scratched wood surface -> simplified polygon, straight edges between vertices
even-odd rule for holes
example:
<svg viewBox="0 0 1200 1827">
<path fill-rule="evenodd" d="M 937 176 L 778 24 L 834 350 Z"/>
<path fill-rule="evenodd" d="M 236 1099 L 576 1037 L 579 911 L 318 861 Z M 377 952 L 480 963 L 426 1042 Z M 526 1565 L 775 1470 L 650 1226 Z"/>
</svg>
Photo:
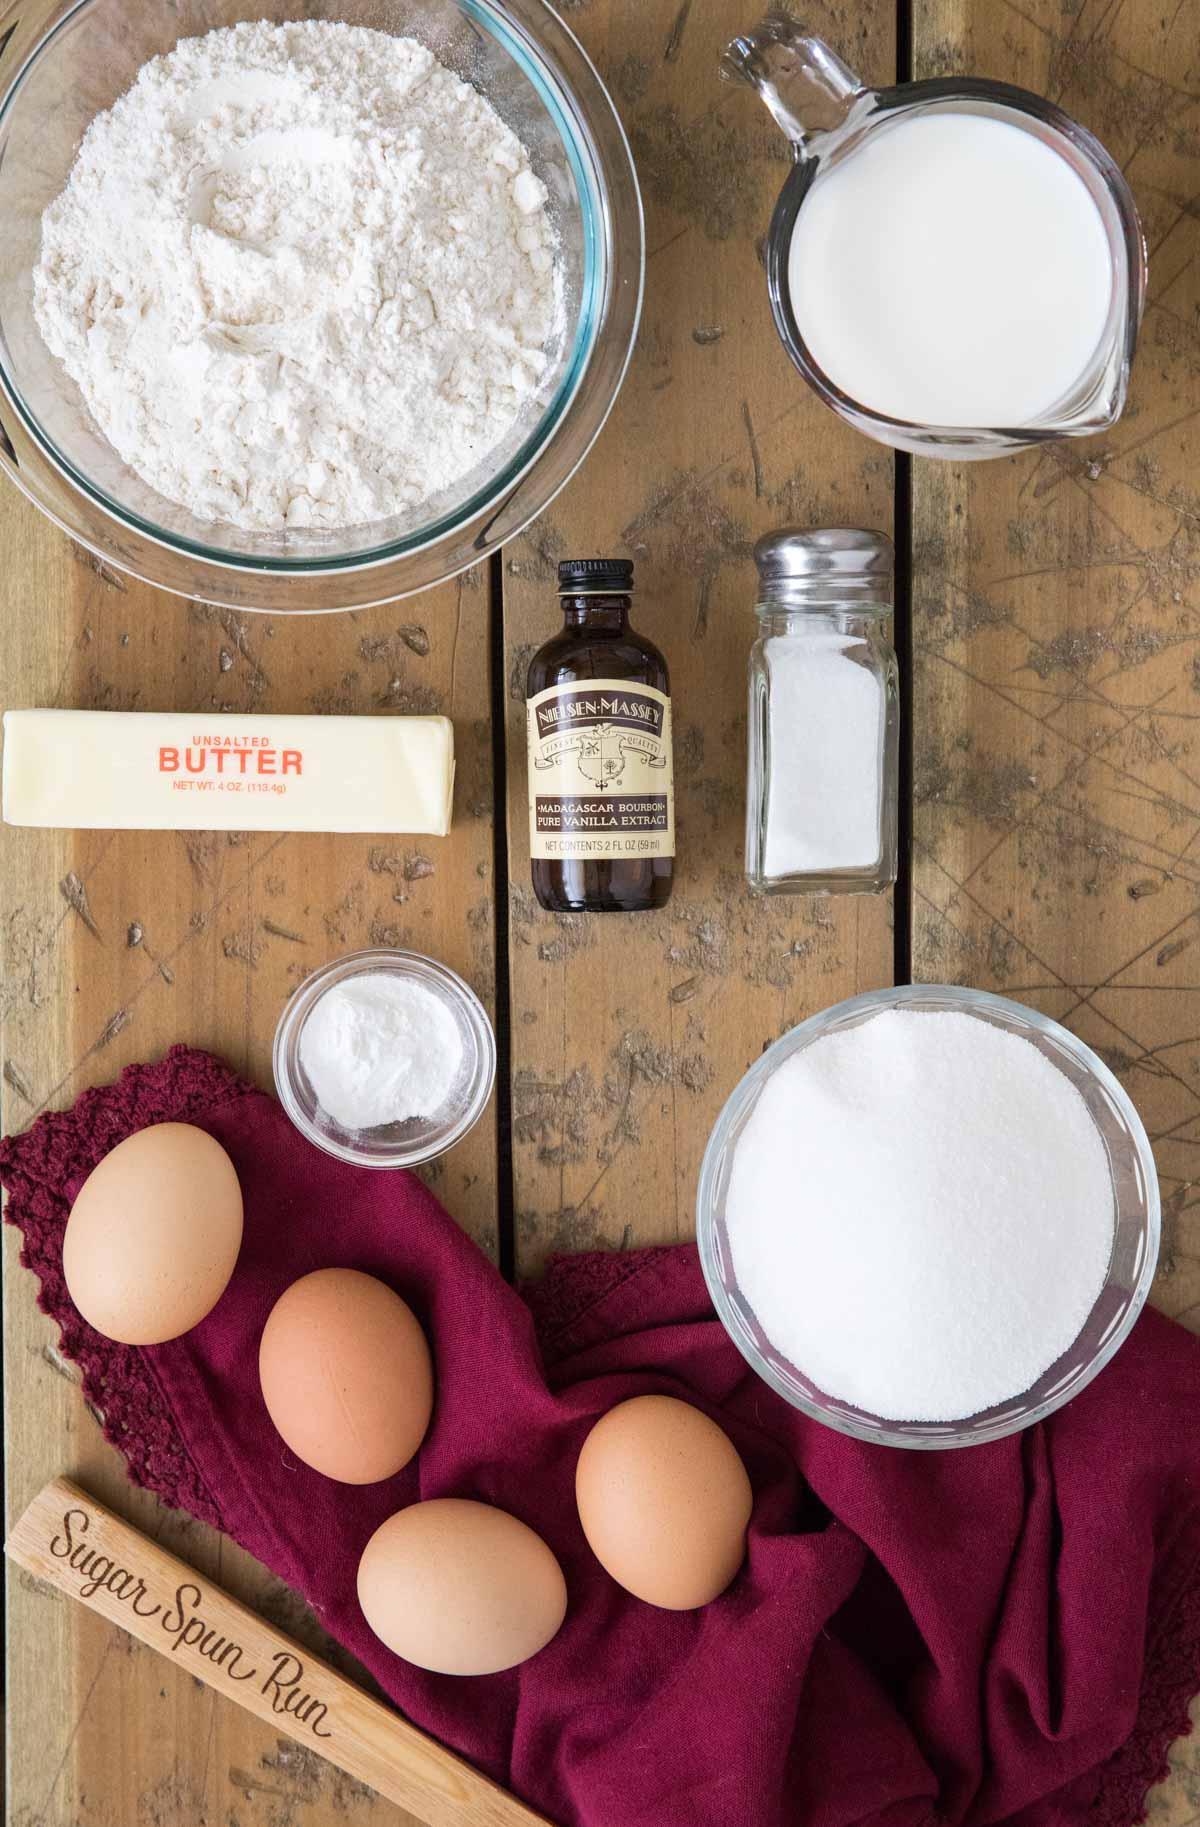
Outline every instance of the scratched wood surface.
<svg viewBox="0 0 1200 1827">
<path fill-rule="evenodd" d="M 508 783 L 491 777 L 486 579 L 361 616 L 282 624 L 210 613 L 103 574 L 8 489 L 0 491 L 0 673 L 5 704 L 318 710 L 445 709 L 455 718 L 460 766 L 456 832 L 448 844 L 0 833 L 4 1116 L 10 1128 L 182 1036 L 214 1047 L 267 1083 L 270 1033 L 289 988 L 325 957 L 373 939 L 419 944 L 493 994 L 498 918 L 510 966 L 515 1259 L 532 1271 L 552 1249 L 658 1241 L 690 1233 L 696 1169 L 713 1116 L 743 1068 L 804 1013 L 892 977 L 894 951 L 886 902 L 749 904 L 740 885 L 744 664 L 753 628 L 751 542 L 782 522 L 892 524 L 893 465 L 816 406 L 793 375 L 771 329 L 757 247 L 785 170 L 783 144 L 752 95 L 714 83 L 719 48 L 759 10 L 734 0 L 578 1 L 570 19 L 607 76 L 630 131 L 646 197 L 650 256 L 644 331 L 620 406 L 579 478 L 503 563 Z M 1105 139 L 1129 172 L 1151 232 L 1153 283 L 1131 411 L 1109 440 L 972 471 L 914 465 L 915 664 L 914 975 L 992 985 L 1067 1019 L 1114 1063 L 1156 1133 L 1168 1213 L 1159 1303 L 1188 1320 L 1200 1305 L 1189 1176 L 1199 1137 L 1194 957 L 1200 823 L 1196 622 L 1200 496 L 1196 493 L 1198 0 L 1151 9 L 1140 0 L 913 0 L 913 73 L 988 72 L 1058 96 Z M 228 1709 L 100 1623 L 13 1581 L 9 1598 L 9 1819 L 18 1827 L 351 1827 L 403 1820 L 394 1810 Z M 639 621 L 669 655 L 677 700 L 680 857 L 676 898 L 665 915 L 589 921 L 542 916 L 528 891 L 522 695 L 527 656 L 555 625 L 554 562 L 607 550 L 638 559 Z M 320 1638 L 291 1595 L 214 1537 L 130 1490 L 34 1307 L 8 1235 L 5 1385 L 9 1515 L 63 1469 L 315 1647 Z M 805 17 L 874 81 L 893 75 L 895 7 L 878 0 L 812 7 Z M 438 1191 L 487 1247 L 496 1247 L 495 1136 L 484 1125 L 444 1164 Z M 1200 1755 L 1183 1744 L 1154 1815 L 1180 1827 L 1200 1808 Z M 492 813 L 508 817 L 510 883 L 492 884 Z"/>
<path fill-rule="evenodd" d="M 1154 1302 L 1186 1323 L 1200 1328 L 1200 1231 L 1194 1187 L 1200 1156 L 1200 568 L 1200 220 L 1195 207 L 1200 131 L 1200 5 L 1197 0 L 1080 0 L 916 0 L 913 15 L 914 75 L 959 71 L 996 76 L 1049 95 L 1098 133 L 1127 174 L 1144 219 L 1150 251 L 1150 295 L 1128 410 L 1110 436 L 978 468 L 914 465 L 915 792 L 913 910 L 914 976 L 993 987 L 1062 1020 L 1104 1056 L 1134 1099 L 1154 1140 L 1164 1199 L 1164 1240 Z M 1151 1819 L 1180 1825 L 1200 1810 L 1200 1738 L 1177 1745 L 1170 1779 L 1155 1794 Z"/>
<path fill-rule="evenodd" d="M 9 1129 L 181 1039 L 210 1047 L 268 1086 L 272 1032 L 287 995 L 323 960 L 369 943 L 411 945 L 453 964 L 491 1001 L 494 979 L 487 593 L 477 578 L 384 611 L 282 623 L 209 611 L 102 572 L 7 486 L 0 494 L 0 617 L 5 704 L 120 709 L 174 708 L 359 712 L 440 709 L 454 717 L 460 773 L 452 838 L 388 842 L 359 838 L 2 832 L 0 847 L 4 1106 Z M 209 1821 L 224 1827 L 295 1827 L 349 1817 L 403 1819 L 352 1783 L 78 1607 L 47 1598 L 20 1574 L 8 1586 L 9 1819 L 50 1827 L 124 1827 Z M 16 1516 L 45 1479 L 64 1471 L 314 1648 L 322 1643 L 293 1594 L 222 1540 L 133 1490 L 83 1402 L 17 1259 L 17 1237 L 6 1233 L 5 1413 L 8 1517 Z M 439 1168 L 438 1191 L 487 1248 L 496 1249 L 495 1126 L 486 1120 Z"/>
<path fill-rule="evenodd" d="M 692 1235 L 698 1165 L 715 1117 L 737 1080 L 767 1044 L 809 1012 L 893 978 L 890 907 L 884 899 L 751 901 L 743 879 L 746 663 L 755 632 L 753 540 L 785 522 L 893 527 L 892 459 L 842 426 L 800 385 L 772 328 L 759 246 L 787 168 L 787 146 L 750 90 L 713 80 L 726 40 L 759 16 L 748 0 L 636 6 L 592 3 L 573 16 L 622 107 L 640 173 L 647 215 L 648 270 L 644 322 L 628 384 L 588 466 L 505 561 L 514 1187 L 517 1265 L 533 1273 L 552 1250 L 671 1241 Z M 561 556 L 629 555 L 637 562 L 634 622 L 661 646 L 671 667 L 676 723 L 678 858 L 674 899 L 662 914 L 591 918 L 542 914 L 529 891 L 523 696 L 529 653 L 556 628 L 555 565 Z M 805 23 L 843 46 L 876 81 L 890 81 L 896 66 L 893 7 L 812 5 Z"/>
<path fill-rule="evenodd" d="M 572 19 L 609 78 L 632 132 L 647 191 L 652 259 L 645 330 L 621 413 L 556 513 L 514 551 L 505 576 L 509 683 L 556 619 L 552 560 L 563 551 L 630 550 L 640 559 L 646 622 L 672 659 L 680 708 L 681 870 L 672 913 L 643 925 L 543 921 L 532 910 L 522 818 L 515 818 L 510 909 L 520 1267 L 532 1268 L 548 1248 L 687 1235 L 696 1167 L 711 1119 L 743 1067 L 799 1014 L 892 975 L 887 903 L 748 911 L 741 893 L 742 703 L 754 584 L 748 546 L 763 529 L 795 517 L 892 524 L 892 464 L 822 414 L 796 384 L 773 337 L 756 246 L 784 171 L 783 148 L 752 96 L 716 87 L 717 53 L 746 17 L 734 0 L 701 9 L 590 0 Z M 198 840 L 4 833 L 0 867 L 6 1120 L 12 1127 L 182 1036 L 215 1047 L 267 1083 L 271 1031 L 288 990 L 323 957 L 369 941 L 414 943 L 460 967 L 489 995 L 495 966 L 491 815 L 506 789 L 491 778 L 483 579 L 386 611 L 316 623 L 233 621 L 103 574 L 7 489 L 0 497 L 5 703 L 117 707 L 185 706 L 308 710 L 445 709 L 456 719 L 460 767 L 455 838 L 443 848 L 307 839 Z M 400 1817 L 383 1803 L 215 1701 L 104 1626 L 17 1581 L 11 1587 L 8 1819 L 25 1827 L 104 1827 L 211 1820 L 225 1827 L 299 1827 Z M 129 1491 L 31 1302 L 10 1235 L 6 1398 L 11 1516 L 46 1478 L 63 1469 L 297 1633 L 309 1628 L 289 1594 L 215 1538 Z M 438 1191 L 486 1245 L 495 1237 L 494 1137 L 483 1131 L 450 1158 Z M 890 9 L 879 8 L 862 48 L 880 78 L 895 69 Z M 523 733 L 513 722 L 509 797 L 524 803 Z M 843 38 L 853 27 L 830 8 L 817 23 Z M 619 1155 L 610 1185 L 588 1188 Z"/>
</svg>

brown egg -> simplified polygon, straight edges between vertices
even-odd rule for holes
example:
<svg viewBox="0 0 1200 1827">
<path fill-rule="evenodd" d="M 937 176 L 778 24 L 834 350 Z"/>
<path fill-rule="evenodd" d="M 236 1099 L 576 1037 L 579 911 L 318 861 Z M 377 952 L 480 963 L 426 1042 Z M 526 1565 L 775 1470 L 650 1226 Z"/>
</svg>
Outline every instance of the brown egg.
<svg viewBox="0 0 1200 1827">
<path fill-rule="evenodd" d="M 576 1495 L 579 1517 L 591 1549 L 614 1580 L 637 1597 L 662 1609 L 685 1610 L 706 1605 L 727 1588 L 743 1563 L 752 1502 L 750 1482 L 738 1453 L 720 1427 L 692 1405 L 666 1396 L 652 1395 L 627 1400 L 600 1418 L 586 1439 L 576 1469 Z"/>
<path fill-rule="evenodd" d="M 533 1656 L 554 1637 L 564 1618 L 567 1598 L 564 1578 L 555 1556 L 538 1535 L 511 1514 L 486 1504 L 460 1499 L 437 1499 L 407 1507 L 384 1522 L 367 1543 L 359 1564 L 357 1586 L 360 1605 L 370 1629 L 392 1652 L 428 1671 L 456 1675 L 483 1675 L 511 1668 Z"/>
<path fill-rule="evenodd" d="M 211 1136 L 189 1124 L 165 1123 L 142 1130 L 116 1146 L 93 1170 L 78 1194 L 68 1220 L 63 1243 L 63 1267 L 70 1295 L 87 1322 L 108 1338 L 127 1344 L 148 1345 L 172 1340 L 194 1327 L 213 1309 L 229 1282 L 241 1245 L 243 1218 L 242 1193 L 230 1156 Z"/>
<path fill-rule="evenodd" d="M 260 1384 L 270 1418 L 292 1453 L 316 1471 L 346 1484 L 367 1484 L 393 1476 L 415 1455 L 429 1426 L 433 1403 L 433 1368 L 425 1335 L 410 1308 L 391 1288 L 370 1275 L 350 1269 L 327 1269 L 310 1273 L 292 1284 L 276 1302 L 262 1334 L 259 1355 Z"/>
</svg>

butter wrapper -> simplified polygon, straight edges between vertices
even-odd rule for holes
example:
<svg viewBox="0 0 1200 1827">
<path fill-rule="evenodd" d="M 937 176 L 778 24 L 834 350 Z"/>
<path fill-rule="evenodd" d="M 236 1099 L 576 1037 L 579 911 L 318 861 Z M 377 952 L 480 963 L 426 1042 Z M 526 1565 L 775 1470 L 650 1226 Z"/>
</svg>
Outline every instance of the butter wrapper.
<svg viewBox="0 0 1200 1827">
<path fill-rule="evenodd" d="M 24 710 L 4 715 L 3 818 L 10 825 L 75 829 L 214 830 L 444 835 L 450 830 L 455 763 L 452 723 L 438 716 L 357 717 Z"/>
</svg>

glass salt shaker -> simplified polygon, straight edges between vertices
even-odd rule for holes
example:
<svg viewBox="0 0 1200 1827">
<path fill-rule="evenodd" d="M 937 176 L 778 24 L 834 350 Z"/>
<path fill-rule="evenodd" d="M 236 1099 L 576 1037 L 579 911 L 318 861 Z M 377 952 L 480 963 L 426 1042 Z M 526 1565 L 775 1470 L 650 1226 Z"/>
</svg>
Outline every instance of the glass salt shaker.
<svg viewBox="0 0 1200 1827">
<path fill-rule="evenodd" d="M 759 633 L 750 657 L 749 751 L 746 872 L 753 889 L 770 894 L 878 893 L 897 879 L 898 662 L 884 629 L 892 610 L 893 545 L 884 534 L 863 529 L 784 529 L 765 536 L 757 545 Z"/>
</svg>

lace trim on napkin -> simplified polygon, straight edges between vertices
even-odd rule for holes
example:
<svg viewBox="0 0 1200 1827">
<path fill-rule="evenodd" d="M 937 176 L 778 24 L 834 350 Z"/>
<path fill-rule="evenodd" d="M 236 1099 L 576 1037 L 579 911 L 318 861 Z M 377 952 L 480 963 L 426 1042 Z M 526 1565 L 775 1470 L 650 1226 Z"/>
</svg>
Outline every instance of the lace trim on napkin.
<svg viewBox="0 0 1200 1827">
<path fill-rule="evenodd" d="M 9 1191 L 5 1217 L 23 1232 L 21 1260 L 40 1280 L 39 1306 L 58 1323 L 62 1354 L 81 1366 L 83 1394 L 99 1414 L 105 1437 L 122 1454 L 133 1482 L 219 1530 L 224 1526 L 219 1506 L 185 1449 L 153 1371 L 152 1352 L 106 1340 L 87 1325 L 71 1300 L 62 1271 L 61 1241 L 70 1205 L 63 1189 L 80 1181 L 125 1137 L 156 1122 L 196 1120 L 238 1097 L 254 1094 L 254 1088 L 214 1056 L 179 1044 L 159 1063 L 126 1067 L 116 1083 L 84 1092 L 71 1111 L 44 1113 L 25 1134 L 0 1141 L 0 1177 Z M 1088 1817 L 1089 1827 L 1132 1827 L 1144 1818 L 1147 1792 L 1168 1773 L 1170 1745 L 1192 1731 L 1188 1707 L 1197 1690 L 1200 1661 L 1200 1561 L 1193 1556 L 1180 1577 L 1180 1549 L 1172 1559 L 1171 1590 L 1152 1595 L 1150 1635 L 1135 1726 L 1128 1740 L 1105 1766 Z M 595 1306 L 669 1252 L 664 1248 L 552 1258 L 542 1282 L 524 1288 L 548 1361 L 568 1350 L 570 1334 Z"/>
<path fill-rule="evenodd" d="M 1133 1827 L 1147 1818 L 1146 1800 L 1151 1790 L 1171 1773 L 1171 1746 L 1192 1734 L 1191 1702 L 1197 1693 L 1200 1664 L 1200 1558 L 1193 1553 L 1181 1580 L 1175 1562 L 1170 1578 L 1171 1591 L 1161 1590 L 1168 1582 L 1160 1577 L 1151 1592 L 1149 1633 L 1135 1727 L 1127 1740 L 1103 1768 L 1088 1818 L 1088 1827 Z"/>
<path fill-rule="evenodd" d="M 554 1363 L 572 1349 L 572 1331 L 594 1307 L 629 1281 L 671 1253 L 668 1247 L 661 1246 L 629 1251 L 590 1251 L 570 1256 L 553 1255 L 548 1259 L 542 1279 L 521 1284 L 520 1293 L 531 1311 L 546 1363 Z"/>
<path fill-rule="evenodd" d="M 105 1438 L 123 1454 L 131 1481 L 216 1528 L 224 1527 L 220 1509 L 180 1440 L 174 1418 L 157 1384 L 149 1352 L 105 1339 L 82 1319 L 68 1292 L 62 1267 L 62 1234 L 71 1205 L 63 1189 L 82 1180 L 113 1147 L 133 1133 L 159 1122 L 192 1120 L 254 1089 L 220 1060 L 180 1044 L 157 1064 L 128 1066 L 115 1083 L 84 1092 L 71 1111 L 43 1113 L 25 1134 L 0 1141 L 0 1174 L 8 1190 L 6 1218 L 23 1232 L 21 1262 L 39 1278 L 38 1305 L 58 1324 L 62 1355 L 81 1366 L 83 1395 L 97 1413 Z"/>
</svg>

